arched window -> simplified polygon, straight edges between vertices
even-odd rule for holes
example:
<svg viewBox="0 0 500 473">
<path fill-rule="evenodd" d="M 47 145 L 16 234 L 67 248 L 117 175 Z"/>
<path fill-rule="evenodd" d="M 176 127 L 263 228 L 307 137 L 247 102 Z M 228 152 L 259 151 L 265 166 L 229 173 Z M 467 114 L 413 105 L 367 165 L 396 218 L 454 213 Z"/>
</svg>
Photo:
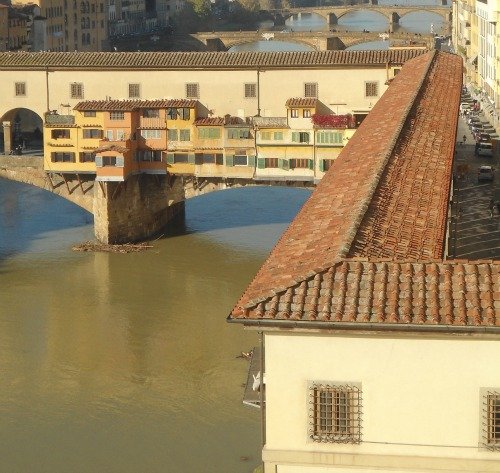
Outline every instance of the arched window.
<svg viewBox="0 0 500 473">
<path fill-rule="evenodd" d="M 90 44 L 90 33 L 87 33 L 87 44 Z"/>
<path fill-rule="evenodd" d="M 85 42 L 86 37 L 85 33 L 82 33 L 82 45 L 83 45 L 87 44 Z"/>
<path fill-rule="evenodd" d="M 90 18 L 88 17 L 86 17 L 86 22 L 85 24 L 87 29 L 90 28 Z"/>
</svg>

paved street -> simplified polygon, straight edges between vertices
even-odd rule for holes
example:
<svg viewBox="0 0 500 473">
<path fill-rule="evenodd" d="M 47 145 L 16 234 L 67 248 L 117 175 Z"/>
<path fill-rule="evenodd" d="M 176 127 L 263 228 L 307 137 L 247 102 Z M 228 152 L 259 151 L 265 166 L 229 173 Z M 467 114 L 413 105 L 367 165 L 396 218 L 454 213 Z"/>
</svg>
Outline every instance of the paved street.
<svg viewBox="0 0 500 473">
<path fill-rule="evenodd" d="M 500 214 L 496 208 L 492 212 L 490 203 L 493 196 L 493 190 L 497 180 L 500 179 L 500 171 L 497 169 L 495 180 L 491 183 L 478 183 L 477 170 L 480 165 L 489 165 L 498 168 L 496 158 L 474 156 L 474 140 L 464 120 L 460 117 L 457 138 L 460 142 L 465 133 L 467 139 L 465 145 L 457 144 L 454 168 L 455 177 L 454 184 L 452 211 L 452 220 L 448 252 L 451 257 L 469 259 L 500 259 Z M 465 176 L 459 177 L 459 170 L 465 170 Z"/>
</svg>

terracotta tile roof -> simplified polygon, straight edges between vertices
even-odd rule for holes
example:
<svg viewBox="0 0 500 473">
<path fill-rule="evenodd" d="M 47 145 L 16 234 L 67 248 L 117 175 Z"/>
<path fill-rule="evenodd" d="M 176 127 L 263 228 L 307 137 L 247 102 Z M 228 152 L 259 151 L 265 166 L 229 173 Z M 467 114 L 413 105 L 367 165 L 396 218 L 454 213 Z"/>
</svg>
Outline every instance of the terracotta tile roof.
<svg viewBox="0 0 500 473">
<path fill-rule="evenodd" d="M 198 102 L 197 100 L 183 99 L 172 99 L 166 101 L 166 107 L 177 108 L 196 108 Z"/>
<path fill-rule="evenodd" d="M 176 107 L 193 107 L 196 105 L 191 105 L 192 103 L 196 104 L 196 101 L 187 100 L 176 100 L 158 99 L 156 100 L 92 100 L 79 102 L 74 108 L 74 110 L 81 111 L 131 111 L 141 109 Z M 180 103 L 179 102 L 191 104 L 189 105 L 170 105 L 173 103 Z"/>
<path fill-rule="evenodd" d="M 226 120 L 222 117 L 207 117 L 203 118 L 199 118 L 194 121 L 195 126 L 223 126 L 224 124 L 224 120 Z"/>
<path fill-rule="evenodd" d="M 384 65 L 389 62 L 393 64 L 403 64 L 408 60 L 422 54 L 420 50 L 387 50 L 383 51 L 317 51 L 295 52 L 242 52 L 238 53 L 216 52 L 6 52 L 0 53 L 0 68 L 5 69 L 46 69 L 44 68 L 83 70 L 87 69 L 96 70 L 100 69 L 107 70 L 125 70 L 136 69 L 149 70 L 196 69 L 200 68 L 221 69 L 267 67 L 267 69 L 289 67 L 289 68 L 306 67 L 314 68 L 323 67 L 334 68 L 338 66 L 353 65 Z"/>
<path fill-rule="evenodd" d="M 315 98 L 289 98 L 286 103 L 286 107 L 291 108 L 300 107 L 315 108 L 317 105 L 318 100 Z"/>
<path fill-rule="evenodd" d="M 300 321 L 334 322 L 338 324 L 405 324 L 428 325 L 487 326 L 500 326 L 500 262 L 405 262 L 344 260 L 314 273 L 283 291 L 278 291 L 264 299 L 249 300 L 248 307 L 240 308 L 240 314 L 234 314 L 250 319 L 270 319 Z"/>
<path fill-rule="evenodd" d="M 419 261 L 441 260 L 443 256 L 451 170 L 458 116 L 463 62 L 459 57 L 444 53 L 430 52 L 407 63 L 344 149 L 277 244 L 231 313 L 229 319 L 245 323 L 254 318 L 277 320 L 278 309 L 271 304 L 299 293 L 310 310 L 322 297 L 325 287 L 320 285 L 324 273 L 339 265 L 354 263 L 353 259 L 386 258 L 393 260 L 387 267 L 387 272 L 404 270 L 418 281 Z M 490 306 L 498 313 L 498 263 L 471 263 L 453 267 L 457 275 L 465 274 L 463 285 L 459 276 L 438 290 L 430 290 L 428 284 L 422 286 L 423 294 L 412 292 L 408 301 L 398 294 L 409 293 L 407 278 L 391 278 L 391 284 L 372 291 L 391 302 L 397 295 L 399 303 L 413 313 L 412 317 L 419 313 L 418 297 L 426 299 L 426 306 L 453 307 L 452 324 L 473 325 L 500 325 L 491 313 Z M 371 284 L 369 274 L 358 265 L 354 271 L 358 278 L 350 276 L 339 286 L 346 301 L 353 290 L 351 280 Z M 393 323 L 407 323 L 404 313 L 394 312 L 395 302 L 386 303 L 378 318 L 370 317 L 370 321 L 384 322 L 392 316 Z M 470 302 L 484 299 L 495 301 L 480 310 L 479 319 L 474 316 L 463 322 L 462 312 L 473 313 Z M 332 320 L 351 318 L 358 323 L 360 315 L 337 304 L 335 311 L 341 311 Z M 444 323 L 445 317 L 436 322 L 431 309 L 426 309 L 429 313 L 421 320 L 426 324 Z M 431 263 L 439 266 L 439 278 L 447 277 L 445 263 Z M 476 272 L 490 276 L 481 276 L 475 286 L 468 283 Z M 361 305 L 357 309 L 362 314 L 368 309 Z M 475 295 L 473 287 L 479 288 L 479 297 Z M 431 299 L 437 295 L 441 298 L 438 302 Z M 309 281 L 316 281 L 309 291 Z"/>
</svg>

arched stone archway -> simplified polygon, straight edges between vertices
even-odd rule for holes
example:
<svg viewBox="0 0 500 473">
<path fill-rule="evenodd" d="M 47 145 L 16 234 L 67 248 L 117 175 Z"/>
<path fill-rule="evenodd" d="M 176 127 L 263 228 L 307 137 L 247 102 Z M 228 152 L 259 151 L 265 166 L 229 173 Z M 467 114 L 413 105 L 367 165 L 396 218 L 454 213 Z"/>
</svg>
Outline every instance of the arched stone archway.
<svg viewBox="0 0 500 473">
<path fill-rule="evenodd" d="M 20 146 L 22 150 L 27 150 L 32 154 L 43 152 L 43 119 L 37 113 L 30 109 L 24 108 L 15 108 L 4 113 L 0 119 L 2 126 L 0 129 L 0 151 L 7 155 Z"/>
</svg>

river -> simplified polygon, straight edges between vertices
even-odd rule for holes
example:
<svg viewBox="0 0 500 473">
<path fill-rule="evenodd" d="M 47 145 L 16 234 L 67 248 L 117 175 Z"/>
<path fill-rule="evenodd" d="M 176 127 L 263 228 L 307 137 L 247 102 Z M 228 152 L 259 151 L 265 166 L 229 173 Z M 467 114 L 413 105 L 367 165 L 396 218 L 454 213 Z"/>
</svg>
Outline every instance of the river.
<svg viewBox="0 0 500 473">
<path fill-rule="evenodd" d="M 151 473 L 162 472 L 189 473 L 250 473 L 260 460 L 260 412 L 241 403 L 248 362 L 236 356 L 257 344 L 257 335 L 226 323 L 225 318 L 277 239 L 309 194 L 306 190 L 268 187 L 226 190 L 187 201 L 185 223 L 157 242 L 148 252 L 125 254 L 72 252 L 71 245 L 93 238 L 92 216 L 69 202 L 40 189 L 0 179 L 0 369 L 2 380 L 0 395 L 0 453 L 3 471 L 11 473 Z"/>
<path fill-rule="evenodd" d="M 397 1 L 379 0 L 379 5 L 392 5 L 397 4 L 405 6 L 423 5 L 423 11 L 406 14 L 400 21 L 400 25 L 396 27 L 395 31 L 412 34 L 416 33 L 429 34 L 431 30 L 436 33 L 441 33 L 445 24 L 439 15 L 425 11 L 425 6 L 441 5 L 441 1 L 433 0 L 401 0 Z M 365 29 L 372 32 L 384 32 L 388 30 L 388 20 L 380 14 L 364 10 L 358 10 L 341 17 L 338 24 L 335 28 L 339 31 L 361 31 Z M 291 42 L 279 41 L 260 41 L 233 46 L 229 52 L 252 51 L 298 51 L 315 50 L 310 46 Z M 299 16 L 295 16 L 286 20 L 284 31 L 328 31 L 330 27 L 327 23 L 326 19 L 316 14 L 304 14 Z M 377 41 L 353 46 L 347 49 L 388 49 L 389 41 Z M 260 28 L 265 29 L 272 29 L 273 25 L 271 21 L 261 22 Z"/>
</svg>

